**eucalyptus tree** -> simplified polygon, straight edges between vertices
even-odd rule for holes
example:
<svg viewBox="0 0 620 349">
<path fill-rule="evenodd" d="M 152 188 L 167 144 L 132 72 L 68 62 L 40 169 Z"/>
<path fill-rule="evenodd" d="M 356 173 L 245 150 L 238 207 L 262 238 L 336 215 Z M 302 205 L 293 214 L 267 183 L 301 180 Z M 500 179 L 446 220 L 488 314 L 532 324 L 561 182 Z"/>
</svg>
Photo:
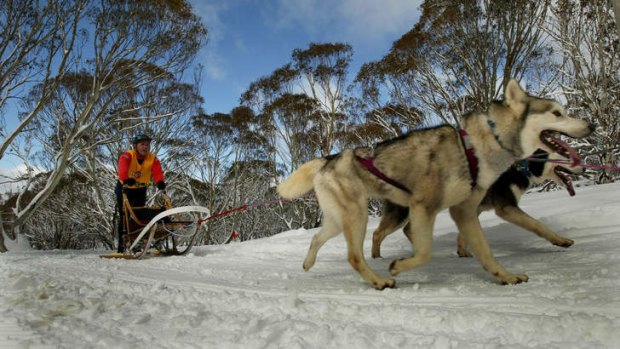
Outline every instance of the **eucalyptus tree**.
<svg viewBox="0 0 620 349">
<path fill-rule="evenodd" d="M 454 1 L 425 1 L 421 7 L 422 12 L 419 22 L 393 44 L 391 50 L 379 61 L 366 64 L 356 78 L 372 116 L 378 114 L 382 116 L 386 111 L 401 116 L 401 127 L 438 123 L 438 121 L 455 124 L 463 113 L 475 109 L 485 109 L 492 100 L 499 97 L 504 85 L 510 78 L 525 79 L 531 84 L 538 84 L 548 71 L 550 49 L 544 40 L 544 22 L 550 1 L 525 1 L 458 0 Z M 384 118 L 372 122 L 385 124 Z"/>
<path fill-rule="evenodd" d="M 137 128 L 147 129 L 156 120 L 163 120 L 180 111 L 154 107 L 156 103 L 166 103 L 164 99 L 140 98 L 140 94 L 147 95 L 149 88 L 162 88 L 156 86 L 163 83 L 173 86 L 172 79 L 188 68 L 195 55 L 206 40 L 207 30 L 186 1 L 118 1 L 112 0 L 94 1 L 85 2 L 80 14 L 77 27 L 89 35 L 83 40 L 83 45 L 63 48 L 71 50 L 71 70 L 49 78 L 54 84 L 52 89 L 44 81 L 33 86 L 24 98 L 24 116 L 40 105 L 38 114 L 29 122 L 39 126 L 30 133 L 30 139 L 39 142 L 40 154 L 48 153 L 47 163 L 48 174 L 46 183 L 27 204 L 14 208 L 14 225 L 17 230 L 33 213 L 38 206 L 50 196 L 68 169 L 81 161 L 85 161 L 107 144 L 119 141 L 123 132 Z M 181 110 L 188 109 L 186 105 L 176 105 Z M 106 169 L 105 164 L 99 164 L 98 169 Z"/>
<path fill-rule="evenodd" d="M 338 142 L 346 135 L 349 119 L 345 109 L 347 101 L 346 88 L 349 68 L 353 55 L 353 49 L 351 45 L 344 43 L 312 43 L 305 49 L 295 49 L 292 55 L 294 68 L 299 72 L 301 79 L 300 87 L 303 93 L 314 99 L 318 105 L 318 126 L 323 140 L 319 149 L 321 156 L 326 156 L 343 146 Z"/>
<path fill-rule="evenodd" d="M 40 2 L 36 0 L 7 0 L 0 3 L 0 113 L 2 120 L 0 134 L 3 138 L 0 144 L 0 160 L 4 157 L 8 148 L 18 135 L 25 129 L 51 97 L 65 72 L 73 65 L 78 58 L 75 54 L 76 45 L 79 45 L 84 36 L 79 24 L 85 19 L 88 0 L 61 0 Z M 6 118 L 18 119 L 17 110 L 19 100 L 23 97 L 23 93 L 34 85 L 39 85 L 40 99 L 26 112 L 21 115 L 14 129 L 8 129 Z"/>
<path fill-rule="evenodd" d="M 271 169 L 271 175 L 267 183 L 271 186 L 302 163 L 317 156 L 325 156 L 340 150 L 347 139 L 347 132 L 354 129 L 345 109 L 348 98 L 346 92 L 347 76 L 353 53 L 352 47 L 344 43 L 310 43 L 307 48 L 293 50 L 290 62 L 253 82 L 241 96 L 241 103 L 254 111 L 257 126 L 253 131 L 257 139 L 261 140 L 267 161 Z M 287 209 L 281 206 L 272 211 L 289 228 L 299 223 L 311 226 L 317 225 L 318 215 L 315 205 L 301 204 L 294 215 L 296 222 L 291 221 L 285 213 Z"/>
</svg>

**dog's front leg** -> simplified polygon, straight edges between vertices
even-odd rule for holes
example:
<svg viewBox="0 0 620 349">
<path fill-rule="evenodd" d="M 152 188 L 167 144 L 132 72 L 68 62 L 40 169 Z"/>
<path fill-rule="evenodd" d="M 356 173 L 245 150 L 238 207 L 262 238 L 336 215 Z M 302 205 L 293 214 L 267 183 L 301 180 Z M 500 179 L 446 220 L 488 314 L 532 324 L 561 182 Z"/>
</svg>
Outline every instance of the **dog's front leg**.
<svg viewBox="0 0 620 349">
<path fill-rule="evenodd" d="M 485 238 L 478 218 L 477 209 L 480 200 L 484 194 L 479 191 L 474 191 L 470 198 L 459 204 L 450 208 L 450 215 L 455 222 L 461 234 L 464 234 L 466 240 L 470 247 L 473 254 L 481 264 L 485 270 L 489 272 L 502 284 L 516 284 L 529 281 L 527 275 L 521 274 L 511 274 L 504 269 L 497 261 L 492 254 L 489 246 Z"/>
<path fill-rule="evenodd" d="M 467 247 L 467 243 L 465 239 L 465 237 L 463 233 L 459 232 L 457 239 L 457 255 L 460 257 L 472 257 L 472 255 L 468 252 Z M 478 216 L 485 210 L 481 204 L 478 208 L 477 212 Z"/>
<path fill-rule="evenodd" d="M 553 244 L 562 247 L 567 248 L 573 245 L 574 241 L 559 235 L 547 227 L 539 221 L 535 219 L 516 206 L 507 206 L 495 209 L 496 214 L 503 219 L 530 231 L 547 240 Z"/>
</svg>

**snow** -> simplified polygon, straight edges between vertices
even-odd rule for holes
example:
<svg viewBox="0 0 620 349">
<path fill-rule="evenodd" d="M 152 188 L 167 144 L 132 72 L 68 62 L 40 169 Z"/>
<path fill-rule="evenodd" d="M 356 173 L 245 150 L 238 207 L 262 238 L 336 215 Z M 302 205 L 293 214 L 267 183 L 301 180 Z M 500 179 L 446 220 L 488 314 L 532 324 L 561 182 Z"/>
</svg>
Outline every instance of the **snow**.
<svg viewBox="0 0 620 349">
<path fill-rule="evenodd" d="M 562 235 L 575 240 L 575 245 L 567 249 L 554 246 L 535 235 L 500 220 L 491 213 L 481 215 L 482 224 L 495 256 L 510 272 L 525 272 L 531 278 L 527 284 L 499 286 L 475 259 L 456 257 L 456 229 L 445 211 L 437 219 L 433 258 L 428 265 L 397 275 L 397 288 L 378 291 L 363 281 L 347 263 L 345 240 L 340 236 L 325 244 L 312 271 L 304 272 L 301 266 L 314 230 L 295 230 L 264 239 L 218 246 L 195 247 L 188 256 L 125 260 L 100 259 L 98 255 L 108 251 L 13 251 L 0 255 L 0 347 L 41 348 L 473 348 L 615 348 L 620 341 L 620 183 L 577 188 L 577 196 L 571 199 L 565 191 L 525 194 L 521 204 L 523 209 Z M 382 247 L 384 259 L 370 260 L 370 237 L 379 220 L 371 218 L 364 250 L 371 266 L 385 276 L 391 260 L 409 255 L 411 248 L 401 232 L 388 236 Z"/>
</svg>

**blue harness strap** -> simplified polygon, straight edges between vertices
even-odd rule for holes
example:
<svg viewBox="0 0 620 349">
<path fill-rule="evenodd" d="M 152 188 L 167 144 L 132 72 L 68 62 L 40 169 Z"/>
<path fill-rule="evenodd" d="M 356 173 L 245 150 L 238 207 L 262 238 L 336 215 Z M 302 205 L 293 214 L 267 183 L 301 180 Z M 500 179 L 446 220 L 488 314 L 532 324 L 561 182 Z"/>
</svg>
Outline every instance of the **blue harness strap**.
<svg viewBox="0 0 620 349">
<path fill-rule="evenodd" d="M 522 175 L 528 178 L 532 175 L 529 168 L 529 161 L 526 159 L 522 159 L 517 162 L 513 165 Z"/>
</svg>

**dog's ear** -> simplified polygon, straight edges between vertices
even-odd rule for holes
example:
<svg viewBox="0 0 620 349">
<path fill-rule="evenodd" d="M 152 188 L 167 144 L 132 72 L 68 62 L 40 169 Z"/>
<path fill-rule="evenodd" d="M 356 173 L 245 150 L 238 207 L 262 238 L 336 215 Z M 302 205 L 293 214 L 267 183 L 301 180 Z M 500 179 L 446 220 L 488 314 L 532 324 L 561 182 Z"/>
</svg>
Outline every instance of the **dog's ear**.
<svg viewBox="0 0 620 349">
<path fill-rule="evenodd" d="M 505 103 L 510 107 L 514 109 L 521 109 L 516 106 L 522 103 L 527 103 L 527 95 L 516 80 L 511 79 L 506 86 L 504 92 L 505 99 Z"/>
</svg>

